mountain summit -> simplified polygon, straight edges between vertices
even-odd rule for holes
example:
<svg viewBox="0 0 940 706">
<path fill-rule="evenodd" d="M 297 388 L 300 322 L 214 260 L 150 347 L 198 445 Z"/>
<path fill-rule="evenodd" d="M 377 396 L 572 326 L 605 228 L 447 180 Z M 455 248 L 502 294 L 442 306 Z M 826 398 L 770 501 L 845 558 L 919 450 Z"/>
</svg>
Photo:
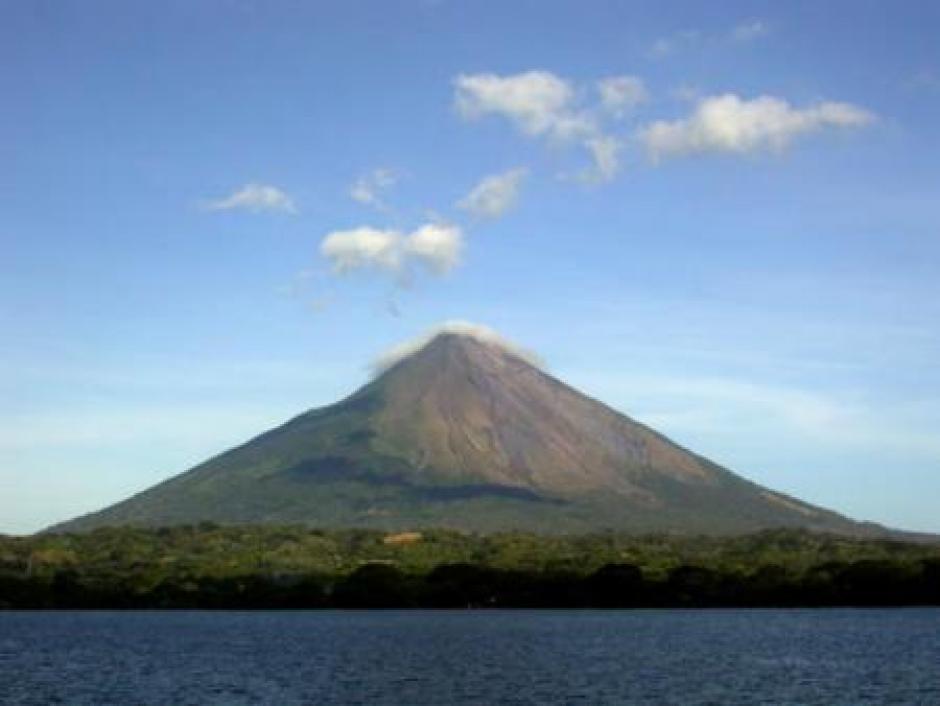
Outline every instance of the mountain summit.
<svg viewBox="0 0 940 706">
<path fill-rule="evenodd" d="M 456 326 L 385 359 L 376 378 L 343 401 L 302 414 L 280 426 L 114 506 L 55 527 L 54 531 L 80 531 L 108 525 L 166 525 L 212 521 L 224 523 L 303 523 L 315 526 L 376 527 L 392 529 L 438 526 L 478 531 L 515 529 L 548 532 L 577 532 L 603 530 L 701 532 L 727 533 L 785 526 L 855 533 L 866 527 L 839 515 L 751 483 L 552 377 L 534 364 L 530 356 L 489 333 Z"/>
</svg>

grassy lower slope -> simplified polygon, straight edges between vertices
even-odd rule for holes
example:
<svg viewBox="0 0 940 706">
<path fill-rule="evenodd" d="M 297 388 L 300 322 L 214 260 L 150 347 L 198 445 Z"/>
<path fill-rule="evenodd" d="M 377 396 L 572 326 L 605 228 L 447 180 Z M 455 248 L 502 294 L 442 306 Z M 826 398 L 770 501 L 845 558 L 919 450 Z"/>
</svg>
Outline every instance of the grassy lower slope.
<svg viewBox="0 0 940 706">
<path fill-rule="evenodd" d="M 300 475 L 279 475 L 256 481 L 233 477 L 218 488 L 193 483 L 191 487 L 156 489 L 97 514 L 78 519 L 50 531 L 90 531 L 101 527 L 129 525 L 151 527 L 192 524 L 206 521 L 224 524 L 297 524 L 325 528 L 361 527 L 393 531 L 428 528 L 441 528 L 483 533 L 521 531 L 551 534 L 574 534 L 600 531 L 735 534 L 776 527 L 805 527 L 854 535 L 883 533 L 880 527 L 860 525 L 830 512 L 805 519 L 754 501 L 754 493 L 735 480 L 710 492 L 685 493 L 682 484 L 661 482 L 660 494 L 669 493 L 670 502 L 659 505 L 632 503 L 625 498 L 596 495 L 576 498 L 551 498 L 516 489 L 482 484 L 450 485 L 415 485 L 394 476 L 373 476 L 366 472 L 350 472 L 348 478 L 304 477 Z"/>
</svg>

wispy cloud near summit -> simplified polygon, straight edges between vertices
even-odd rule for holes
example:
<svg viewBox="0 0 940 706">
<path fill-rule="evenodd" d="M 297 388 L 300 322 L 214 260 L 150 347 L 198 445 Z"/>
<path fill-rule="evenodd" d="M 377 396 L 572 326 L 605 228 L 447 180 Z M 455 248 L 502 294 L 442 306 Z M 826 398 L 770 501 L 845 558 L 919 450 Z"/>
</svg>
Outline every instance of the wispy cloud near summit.
<svg viewBox="0 0 940 706">
<path fill-rule="evenodd" d="M 441 334 L 447 333 L 467 336 L 485 344 L 500 348 L 540 369 L 545 364 L 536 353 L 511 341 L 490 327 L 463 320 L 447 320 L 412 339 L 398 344 L 388 349 L 375 358 L 371 367 L 373 375 L 378 375 L 422 349 L 436 337 Z"/>
</svg>

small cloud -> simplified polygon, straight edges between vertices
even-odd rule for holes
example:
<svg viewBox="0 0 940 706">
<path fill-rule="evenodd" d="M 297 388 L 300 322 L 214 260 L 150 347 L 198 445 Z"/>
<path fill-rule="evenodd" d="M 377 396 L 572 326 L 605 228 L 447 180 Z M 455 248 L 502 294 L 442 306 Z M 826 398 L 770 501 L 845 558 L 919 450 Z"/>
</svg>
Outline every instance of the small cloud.
<svg viewBox="0 0 940 706">
<path fill-rule="evenodd" d="M 800 109 L 779 98 L 763 96 L 750 100 L 741 99 L 735 93 L 703 98 L 688 118 L 672 121 L 656 121 L 639 131 L 639 137 L 654 163 L 668 157 L 710 152 L 749 153 L 764 150 L 779 151 L 785 148 L 797 137 L 824 129 L 841 129 L 866 126 L 876 119 L 871 112 L 849 103 L 825 102 Z"/>
<path fill-rule="evenodd" d="M 940 74 L 930 70 L 925 69 L 919 71 L 904 82 L 904 87 L 910 90 L 916 91 L 931 92 L 940 91 Z"/>
<path fill-rule="evenodd" d="M 597 108 L 587 109 L 576 100 L 577 93 L 573 85 L 564 79 L 548 71 L 535 70 L 512 75 L 502 76 L 491 73 L 460 75 L 454 80 L 454 103 L 457 113 L 466 120 L 476 120 L 488 116 L 497 116 L 506 119 L 524 135 L 531 138 L 542 138 L 560 144 L 579 144 L 593 159 L 598 182 L 612 178 L 611 161 L 602 164 L 597 161 L 598 156 L 609 157 L 610 149 L 599 151 L 596 146 L 602 143 L 611 144 L 612 138 L 602 130 Z"/>
<path fill-rule="evenodd" d="M 311 269 L 304 269 L 295 275 L 292 280 L 281 286 L 277 287 L 277 291 L 284 296 L 299 301 L 307 311 L 318 314 L 324 312 L 332 303 L 334 295 L 328 290 L 325 273 Z"/>
<path fill-rule="evenodd" d="M 307 291 L 317 277 L 316 271 L 305 269 L 296 274 L 290 281 L 282 285 L 276 286 L 276 291 L 281 295 L 298 298 L 306 296 Z"/>
<path fill-rule="evenodd" d="M 322 313 L 329 308 L 333 301 L 333 296 L 329 294 L 325 294 L 314 297 L 308 301 L 308 309 L 311 313 L 318 314 Z"/>
<path fill-rule="evenodd" d="M 331 232 L 321 241 L 320 252 L 331 264 L 335 273 L 342 274 L 358 270 L 378 270 L 397 275 L 404 275 L 415 264 L 420 264 L 436 274 L 446 274 L 458 264 L 463 245 L 463 234 L 458 227 L 446 224 L 428 223 L 407 234 L 391 229 L 379 229 L 366 226 L 348 230 Z"/>
<path fill-rule="evenodd" d="M 385 205 L 381 197 L 382 193 L 386 191 L 396 184 L 399 178 L 398 172 L 387 168 L 376 168 L 358 178 L 351 186 L 349 190 L 349 196 L 354 200 L 362 204 L 374 207 L 380 210 L 385 210 Z"/>
<path fill-rule="evenodd" d="M 771 27 L 764 19 L 753 19 L 741 23 L 724 32 L 704 32 L 697 29 L 684 29 L 658 39 L 647 49 L 647 57 L 654 59 L 664 59 L 684 51 L 705 46 L 712 46 L 730 43 L 744 44 L 755 41 L 769 34 Z"/>
<path fill-rule="evenodd" d="M 462 231 L 457 226 L 435 223 L 429 223 L 417 229 L 405 237 L 403 241 L 403 249 L 407 260 L 416 260 L 421 262 L 437 274 L 446 274 L 458 264 L 463 245 Z"/>
<path fill-rule="evenodd" d="M 642 79 L 635 76 L 624 75 L 604 78 L 597 82 L 597 88 L 600 98 L 601 108 L 615 118 L 623 118 L 649 99 L 649 94 Z"/>
<path fill-rule="evenodd" d="M 656 40 L 650 47 L 646 54 L 651 58 L 656 59 L 664 59 L 682 50 L 690 47 L 698 43 L 702 36 L 698 30 L 686 29 L 674 33 L 666 37 L 662 37 Z"/>
<path fill-rule="evenodd" d="M 701 88 L 695 85 L 685 83 L 681 83 L 671 91 L 671 97 L 677 101 L 689 103 L 697 102 L 701 99 L 703 92 Z"/>
<path fill-rule="evenodd" d="M 665 38 L 659 38 L 652 44 L 647 52 L 647 55 L 652 58 L 663 58 L 673 53 L 674 49 L 673 42 Z"/>
<path fill-rule="evenodd" d="M 274 186 L 257 183 L 248 183 L 228 196 L 217 200 L 206 202 L 205 207 L 209 211 L 242 210 L 254 213 L 267 212 L 281 212 L 291 214 L 296 214 L 297 210 L 293 201 L 286 193 Z"/>
<path fill-rule="evenodd" d="M 527 174 L 527 170 L 523 168 L 516 168 L 506 172 L 485 177 L 463 198 L 457 204 L 458 208 L 465 210 L 478 218 L 485 218 L 494 219 L 500 217 L 515 205 L 521 185 Z"/>
<path fill-rule="evenodd" d="M 580 171 L 579 180 L 589 183 L 602 183 L 612 180 L 620 170 L 620 159 L 619 154 L 623 145 L 619 139 L 606 135 L 599 135 L 585 141 L 585 146 L 593 157 L 593 167 Z"/>
<path fill-rule="evenodd" d="M 402 234 L 393 230 L 383 230 L 365 226 L 349 230 L 330 232 L 321 243 L 320 251 L 332 264 L 334 271 L 341 274 L 359 269 L 374 268 L 394 272 L 400 270 L 402 263 Z"/>
<path fill-rule="evenodd" d="M 769 34 L 770 28 L 767 22 L 759 19 L 756 19 L 751 21 L 742 23 L 733 28 L 730 35 L 733 41 L 743 43 L 752 42 Z"/>
<path fill-rule="evenodd" d="M 531 71 L 507 76 L 492 74 L 459 75 L 455 80 L 455 108 L 464 119 L 473 120 L 489 115 L 499 115 L 511 121 L 520 131 L 529 136 L 547 135 L 559 139 L 566 139 L 579 129 L 579 120 L 572 112 L 574 90 L 567 81 L 547 71 Z"/>
</svg>

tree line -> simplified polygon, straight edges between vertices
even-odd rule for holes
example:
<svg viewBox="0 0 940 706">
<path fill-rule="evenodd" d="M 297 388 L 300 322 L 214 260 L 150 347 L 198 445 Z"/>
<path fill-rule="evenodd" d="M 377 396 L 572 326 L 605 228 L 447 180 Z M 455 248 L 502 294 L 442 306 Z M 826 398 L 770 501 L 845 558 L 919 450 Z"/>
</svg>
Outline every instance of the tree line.
<svg viewBox="0 0 940 706">
<path fill-rule="evenodd" d="M 528 534 L 470 535 L 442 530 L 393 534 L 354 530 L 322 531 L 299 527 L 223 527 L 207 525 L 158 529 L 117 528 L 78 535 L 38 535 L 31 537 L 0 537 L 0 609 L 283 609 L 360 608 L 602 608 L 940 605 L 940 548 L 935 544 L 852 538 L 794 530 L 777 530 L 735 537 L 632 536 L 607 533 L 577 537 L 548 537 Z"/>
</svg>

